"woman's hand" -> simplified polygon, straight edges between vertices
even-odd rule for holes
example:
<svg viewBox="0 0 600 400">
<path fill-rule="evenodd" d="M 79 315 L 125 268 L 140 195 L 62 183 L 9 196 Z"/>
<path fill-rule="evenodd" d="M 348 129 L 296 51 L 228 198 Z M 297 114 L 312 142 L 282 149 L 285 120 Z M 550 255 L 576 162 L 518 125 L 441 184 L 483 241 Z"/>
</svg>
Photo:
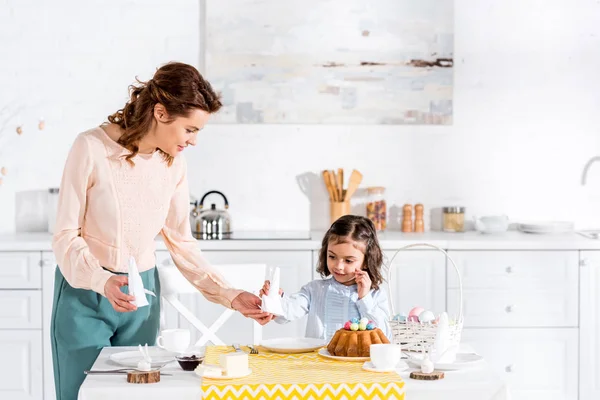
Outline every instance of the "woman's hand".
<svg viewBox="0 0 600 400">
<path fill-rule="evenodd" d="M 363 270 L 357 269 L 355 273 L 358 293 L 358 298 L 361 299 L 367 295 L 370 291 L 372 282 L 367 272 Z"/>
<path fill-rule="evenodd" d="M 247 292 L 243 292 L 232 300 L 232 308 L 239 312 L 246 317 L 256 320 L 259 324 L 264 325 L 275 317 L 271 314 L 263 311 L 260 307 L 262 300 L 254 294 Z"/>
<path fill-rule="evenodd" d="M 266 295 L 268 296 L 270 288 L 270 281 L 268 280 L 266 280 L 264 284 L 262 289 L 260 291 L 260 296 Z M 279 291 L 279 295 L 282 296 L 284 292 L 283 291 L 280 287 Z"/>
<path fill-rule="evenodd" d="M 105 284 L 104 290 L 105 296 L 113 307 L 118 312 L 129 312 L 134 311 L 138 308 L 129 302 L 135 300 L 135 297 L 124 293 L 119 289 L 123 286 L 128 285 L 128 277 L 121 275 L 114 275 L 109 278 Z"/>
</svg>

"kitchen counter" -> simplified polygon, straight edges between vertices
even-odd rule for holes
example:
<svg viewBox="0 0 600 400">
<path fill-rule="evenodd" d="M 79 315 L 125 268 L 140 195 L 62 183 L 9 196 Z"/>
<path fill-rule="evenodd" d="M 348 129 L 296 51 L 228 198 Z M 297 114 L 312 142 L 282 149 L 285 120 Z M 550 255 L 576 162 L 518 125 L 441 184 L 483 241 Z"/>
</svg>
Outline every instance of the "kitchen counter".
<svg viewBox="0 0 600 400">
<path fill-rule="evenodd" d="M 510 231 L 502 234 L 486 235 L 475 232 L 469 232 L 456 234 L 440 232 L 412 233 L 405 233 L 393 231 L 379 234 L 380 243 L 383 249 L 396 249 L 410 244 L 421 243 L 427 243 L 449 250 L 600 250 L 600 240 L 589 239 L 576 233 L 566 234 L 527 234 L 516 231 Z M 199 247 L 203 250 L 235 251 L 240 250 L 319 250 L 324 232 L 320 231 L 292 234 L 293 233 L 261 232 L 252 233 L 247 231 L 239 235 L 240 239 L 216 240 L 198 240 Z M 51 235 L 47 233 L 0 234 L 0 251 L 51 251 Z M 157 237 L 157 250 L 165 250 L 166 248 L 160 237 Z"/>
</svg>

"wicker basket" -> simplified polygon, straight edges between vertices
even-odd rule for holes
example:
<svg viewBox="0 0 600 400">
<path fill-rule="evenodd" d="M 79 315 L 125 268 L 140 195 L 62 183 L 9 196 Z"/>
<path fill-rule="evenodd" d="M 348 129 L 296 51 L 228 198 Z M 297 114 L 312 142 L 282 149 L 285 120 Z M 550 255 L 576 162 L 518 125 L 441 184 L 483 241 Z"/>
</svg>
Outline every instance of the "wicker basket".
<svg viewBox="0 0 600 400">
<path fill-rule="evenodd" d="M 401 345 L 402 349 L 406 351 L 428 351 L 435 341 L 437 329 L 437 324 L 416 322 L 417 321 L 403 321 L 393 320 L 396 313 L 394 308 L 391 278 L 393 262 L 395 258 L 400 252 L 415 248 L 424 247 L 434 249 L 443 253 L 450 262 L 454 268 L 458 277 L 459 289 L 459 313 L 457 319 L 449 321 L 450 345 L 459 345 L 461 338 L 463 323 L 463 296 L 461 275 L 455 263 L 446 251 L 436 246 L 424 243 L 408 245 L 398 250 L 390 260 L 387 273 L 388 289 L 388 294 L 392 315 L 392 319 L 389 321 L 393 337 L 389 339 L 392 343 Z"/>
</svg>

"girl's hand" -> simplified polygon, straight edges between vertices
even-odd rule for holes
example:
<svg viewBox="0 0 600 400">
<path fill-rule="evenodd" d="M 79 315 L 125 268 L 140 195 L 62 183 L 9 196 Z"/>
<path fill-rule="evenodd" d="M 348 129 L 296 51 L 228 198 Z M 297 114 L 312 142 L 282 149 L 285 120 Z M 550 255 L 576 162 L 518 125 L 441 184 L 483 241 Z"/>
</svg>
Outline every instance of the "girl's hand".
<svg viewBox="0 0 600 400">
<path fill-rule="evenodd" d="M 361 299 L 367 295 L 370 291 L 372 282 L 367 272 L 363 270 L 357 269 L 355 272 L 358 294 L 358 298 Z"/>
<path fill-rule="evenodd" d="M 129 302 L 135 300 L 135 297 L 127 294 L 121 291 L 121 287 L 128 284 L 128 276 L 114 275 L 109 278 L 105 284 L 104 291 L 106 297 L 117 312 L 127 312 L 134 311 L 138 308 Z"/>
<path fill-rule="evenodd" d="M 264 296 L 262 295 L 266 295 L 268 296 L 270 288 L 270 281 L 268 280 L 266 280 L 264 284 L 262 289 L 260 291 L 260 297 Z M 279 295 L 281 296 L 283 295 L 283 291 L 280 287 L 279 291 Z"/>
</svg>

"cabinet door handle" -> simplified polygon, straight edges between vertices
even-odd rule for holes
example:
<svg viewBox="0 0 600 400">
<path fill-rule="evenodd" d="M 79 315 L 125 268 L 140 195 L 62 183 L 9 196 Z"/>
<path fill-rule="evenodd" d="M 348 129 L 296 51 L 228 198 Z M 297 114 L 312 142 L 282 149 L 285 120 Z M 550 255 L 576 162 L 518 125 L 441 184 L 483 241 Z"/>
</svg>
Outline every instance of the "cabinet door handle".
<svg viewBox="0 0 600 400">
<path fill-rule="evenodd" d="M 505 312 L 507 313 L 511 313 L 515 311 L 515 306 L 513 305 L 507 305 L 505 308 Z"/>
<path fill-rule="evenodd" d="M 582 258 L 584 259 L 581 259 L 579 264 L 581 268 L 582 267 L 588 267 L 589 265 L 589 260 L 586 258 Z"/>
<path fill-rule="evenodd" d="M 46 260 L 42 259 L 39 264 L 41 268 L 42 267 L 49 267 L 55 265 L 55 264 L 56 263 L 51 260 Z"/>
<path fill-rule="evenodd" d="M 505 371 L 508 373 L 511 373 L 515 371 L 515 369 L 514 364 L 510 364 L 505 367 Z"/>
</svg>

